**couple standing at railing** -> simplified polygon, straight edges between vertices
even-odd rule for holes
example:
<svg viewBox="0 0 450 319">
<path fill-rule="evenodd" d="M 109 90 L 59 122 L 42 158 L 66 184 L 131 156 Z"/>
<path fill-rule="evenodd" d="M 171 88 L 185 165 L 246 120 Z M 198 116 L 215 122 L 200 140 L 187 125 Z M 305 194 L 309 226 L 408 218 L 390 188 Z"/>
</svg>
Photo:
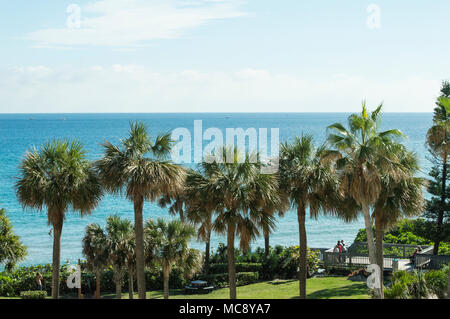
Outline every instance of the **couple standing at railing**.
<svg viewBox="0 0 450 319">
<path fill-rule="evenodd" d="M 334 253 L 346 253 L 348 250 L 346 245 L 344 241 L 345 240 L 338 240 L 336 245 L 335 246 L 333 250 Z M 339 256 L 339 262 L 345 262 L 345 256 Z"/>
</svg>

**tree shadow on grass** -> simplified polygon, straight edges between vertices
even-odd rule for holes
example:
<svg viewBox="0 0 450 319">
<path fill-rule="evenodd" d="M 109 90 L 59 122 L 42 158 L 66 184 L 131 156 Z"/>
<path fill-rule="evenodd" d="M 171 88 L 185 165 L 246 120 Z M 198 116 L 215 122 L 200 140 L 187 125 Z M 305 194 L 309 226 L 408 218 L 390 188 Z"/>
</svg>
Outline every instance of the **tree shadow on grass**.
<svg viewBox="0 0 450 319">
<path fill-rule="evenodd" d="M 275 285 L 285 284 L 290 283 L 298 280 L 294 279 L 288 279 L 286 280 L 277 279 L 267 282 L 268 284 Z"/>
<path fill-rule="evenodd" d="M 307 299 L 325 299 L 336 298 L 349 299 L 356 295 L 367 295 L 368 289 L 365 284 L 354 284 L 349 286 L 324 289 L 320 290 L 307 294 Z M 297 295 L 296 297 L 291 298 L 294 299 L 298 299 Z"/>
</svg>

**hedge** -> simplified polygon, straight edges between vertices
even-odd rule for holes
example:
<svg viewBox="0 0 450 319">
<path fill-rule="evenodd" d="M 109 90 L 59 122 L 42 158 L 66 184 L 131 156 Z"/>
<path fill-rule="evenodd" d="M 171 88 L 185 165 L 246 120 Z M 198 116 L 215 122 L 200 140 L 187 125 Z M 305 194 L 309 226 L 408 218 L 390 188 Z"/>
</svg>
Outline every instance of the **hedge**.
<svg viewBox="0 0 450 319">
<path fill-rule="evenodd" d="M 20 297 L 23 299 L 45 299 L 47 296 L 47 292 L 45 291 L 24 291 L 20 292 Z"/>
<path fill-rule="evenodd" d="M 220 273 L 220 274 L 198 275 L 198 279 L 204 280 L 211 284 L 216 288 L 220 288 L 227 287 L 229 283 L 228 273 Z M 237 286 L 247 285 L 258 282 L 259 278 L 258 272 L 237 272 L 236 275 Z"/>
<path fill-rule="evenodd" d="M 240 273 L 241 272 L 261 272 L 262 270 L 262 264 L 260 263 L 236 263 L 236 272 Z M 218 274 L 227 273 L 228 271 L 228 264 L 226 263 L 218 263 L 214 264 L 211 264 L 209 269 L 209 273 L 212 274 Z"/>
<path fill-rule="evenodd" d="M 36 287 L 36 283 L 35 276 L 38 271 L 43 277 L 43 290 L 51 295 L 51 289 L 52 265 L 37 265 L 39 266 L 20 267 L 10 272 L 0 272 L 0 296 L 8 297 L 19 296 L 22 291 L 33 291 Z M 146 269 L 146 288 L 152 290 L 159 290 L 163 289 L 163 280 L 162 271 L 153 269 Z M 107 268 L 101 274 L 101 292 L 115 292 L 115 284 L 113 280 L 113 272 L 111 268 Z M 96 288 L 96 278 L 94 274 L 82 271 L 82 291 L 86 294 L 93 294 Z M 187 283 L 181 271 L 177 268 L 173 268 L 170 277 L 169 285 L 171 289 L 176 289 L 183 288 Z M 76 289 L 69 289 L 66 284 L 66 280 L 70 274 L 66 266 L 62 266 L 60 273 L 60 294 L 63 295 L 76 292 Z M 128 291 L 128 276 L 126 272 L 122 284 L 123 292 Z M 135 288 L 137 287 L 136 278 L 134 278 Z"/>
</svg>

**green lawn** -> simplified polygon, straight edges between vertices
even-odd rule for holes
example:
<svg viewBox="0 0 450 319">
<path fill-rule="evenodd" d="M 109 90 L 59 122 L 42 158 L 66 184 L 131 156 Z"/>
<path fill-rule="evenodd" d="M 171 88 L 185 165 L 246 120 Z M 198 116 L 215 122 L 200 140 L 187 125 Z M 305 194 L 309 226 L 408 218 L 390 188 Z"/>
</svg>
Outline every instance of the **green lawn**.
<svg viewBox="0 0 450 319">
<path fill-rule="evenodd" d="M 312 278 L 307 280 L 307 298 L 314 299 L 368 299 L 368 288 L 364 282 L 353 282 L 344 277 L 328 277 L 324 278 Z M 291 299 L 298 298 L 299 292 L 298 280 L 290 280 L 288 281 L 275 281 L 263 282 L 240 287 L 237 287 L 237 297 L 241 299 Z M 224 288 L 213 291 L 209 294 L 203 295 L 184 295 L 182 290 L 170 290 L 170 298 L 177 299 L 228 299 L 229 295 L 229 288 Z M 163 298 L 162 290 L 161 291 L 148 292 L 147 296 L 151 298 Z M 122 298 L 128 298 L 128 293 L 125 293 Z M 110 294 L 104 297 L 114 297 Z"/>
<path fill-rule="evenodd" d="M 364 282 L 354 282 L 346 279 L 348 277 L 326 277 L 324 278 L 312 278 L 307 280 L 307 298 L 312 299 L 368 299 L 368 288 Z M 298 280 L 277 280 L 258 283 L 245 286 L 237 287 L 237 297 L 241 299 L 293 299 L 298 298 L 299 293 Z M 229 288 L 222 288 L 205 295 L 184 295 L 182 290 L 178 289 L 170 291 L 170 298 L 175 299 L 228 299 L 229 295 Z M 146 294 L 148 298 L 163 299 L 163 291 L 153 291 Z M 114 298 L 115 294 L 103 294 L 103 298 Z M 123 298 L 128 300 L 128 292 L 123 292 Z M 71 296 L 63 296 L 63 298 L 76 298 L 75 294 Z M 12 298 L 0 297 L 0 299 L 19 299 L 19 297 Z M 134 297 L 137 298 L 137 293 Z"/>
</svg>

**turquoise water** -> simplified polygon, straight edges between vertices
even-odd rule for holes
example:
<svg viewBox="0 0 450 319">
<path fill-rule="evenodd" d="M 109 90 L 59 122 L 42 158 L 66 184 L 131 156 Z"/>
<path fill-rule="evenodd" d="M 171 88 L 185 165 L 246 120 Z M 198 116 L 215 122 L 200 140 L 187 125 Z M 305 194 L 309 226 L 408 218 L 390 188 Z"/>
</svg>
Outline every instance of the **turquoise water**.
<svg viewBox="0 0 450 319">
<path fill-rule="evenodd" d="M 101 154 L 100 143 L 106 139 L 114 143 L 127 135 L 130 120 L 141 120 L 147 123 L 153 136 L 160 132 L 167 132 L 179 127 L 184 127 L 193 132 L 194 120 L 203 120 L 203 129 L 214 127 L 221 129 L 225 137 L 225 128 L 279 128 L 281 141 L 288 140 L 303 133 L 313 134 L 317 143 L 323 142 L 326 134 L 325 127 L 337 121 L 344 122 L 349 114 L 339 113 L 213 114 L 8 114 L 0 114 L 0 206 L 6 209 L 16 232 L 28 248 L 28 256 L 23 265 L 51 262 L 52 246 L 52 237 L 47 234 L 51 227 L 47 225 L 47 213 L 22 208 L 15 198 L 14 185 L 18 173 L 17 166 L 28 147 L 40 145 L 49 139 L 58 138 L 76 138 L 85 145 L 91 159 L 98 159 Z M 107 215 L 116 214 L 133 219 L 133 205 L 124 198 L 109 196 L 105 196 L 98 208 L 89 216 L 82 218 L 76 213 L 68 213 L 63 227 L 61 261 L 82 259 L 81 248 L 81 239 L 86 225 L 92 222 L 104 224 Z M 388 113 L 383 115 L 383 128 L 400 128 L 409 137 L 405 142 L 411 150 L 415 150 L 420 158 L 424 173 L 428 172 L 429 164 L 425 158 L 425 135 L 432 122 L 432 113 L 414 113 L 404 114 Z M 358 230 L 363 227 L 363 220 L 347 224 L 335 218 L 321 217 L 317 220 L 307 220 L 308 244 L 312 247 L 330 247 L 338 240 L 343 239 L 348 243 L 352 242 Z M 298 243 L 298 232 L 296 214 L 292 211 L 278 221 L 277 229 L 271 238 L 271 244 L 293 245 Z M 167 210 L 146 202 L 144 209 L 145 218 L 169 217 Z M 211 247 L 216 247 L 225 238 L 214 235 Z M 263 240 L 259 239 L 253 243 L 252 247 L 263 246 Z M 202 243 L 193 243 L 194 248 L 204 248 Z"/>
</svg>

